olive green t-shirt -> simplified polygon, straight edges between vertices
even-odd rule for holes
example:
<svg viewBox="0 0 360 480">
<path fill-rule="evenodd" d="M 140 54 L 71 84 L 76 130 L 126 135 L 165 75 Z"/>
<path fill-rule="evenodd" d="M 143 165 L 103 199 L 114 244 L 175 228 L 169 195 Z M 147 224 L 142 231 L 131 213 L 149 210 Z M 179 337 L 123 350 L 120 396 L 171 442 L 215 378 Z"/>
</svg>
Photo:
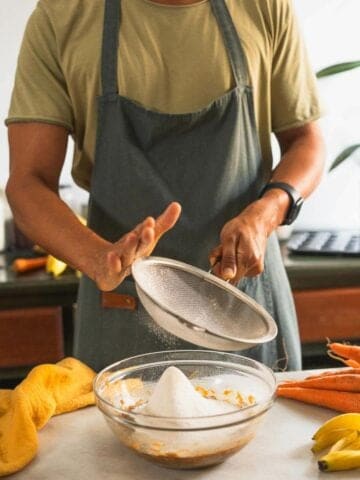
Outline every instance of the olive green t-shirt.
<svg viewBox="0 0 360 480">
<path fill-rule="evenodd" d="M 40 0 L 28 22 L 19 56 L 15 82 L 7 123 L 30 121 L 51 123 L 64 126 L 71 132 L 75 141 L 73 176 L 77 184 L 89 190 L 96 138 L 97 96 L 101 94 L 100 67 L 104 6 L 105 0 Z M 210 0 L 205 0 L 185 6 L 172 6 L 155 3 L 149 0 L 122 0 L 122 17 L 118 69 L 119 93 L 136 101 L 147 108 L 168 113 L 185 113 L 201 109 L 233 87 L 233 77 L 221 33 L 211 9 Z M 253 87 L 256 118 L 264 161 L 269 175 L 272 167 L 270 134 L 301 125 L 318 118 L 320 114 L 315 78 L 308 61 L 290 0 L 226 0 L 227 4 L 245 51 L 249 68 L 250 82 Z"/>
</svg>

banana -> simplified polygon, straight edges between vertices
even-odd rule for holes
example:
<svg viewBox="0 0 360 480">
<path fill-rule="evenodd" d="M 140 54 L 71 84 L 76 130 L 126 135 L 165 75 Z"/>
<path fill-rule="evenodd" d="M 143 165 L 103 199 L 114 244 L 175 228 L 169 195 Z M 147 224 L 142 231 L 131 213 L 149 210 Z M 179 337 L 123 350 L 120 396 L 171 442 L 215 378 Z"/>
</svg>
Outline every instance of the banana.
<svg viewBox="0 0 360 480">
<path fill-rule="evenodd" d="M 339 440 L 335 443 L 333 445 L 329 451 L 329 453 L 346 449 L 353 449 L 348 446 L 354 444 L 358 438 L 358 431 L 354 430 L 349 434 L 344 436 Z"/>
<path fill-rule="evenodd" d="M 345 413 L 347 414 L 342 414 L 332 418 L 323 424 L 317 431 L 313 436 L 313 440 L 317 441 L 320 436 L 329 432 L 335 429 L 341 429 L 360 430 L 360 413 Z"/>
<path fill-rule="evenodd" d="M 322 425 L 313 436 L 314 444 L 311 450 L 315 453 L 327 447 L 331 446 L 329 452 L 318 461 L 318 466 L 321 471 L 336 471 L 360 468 L 360 413 L 347 413 L 332 418 Z"/>
<path fill-rule="evenodd" d="M 352 433 L 355 430 L 345 429 L 333 429 L 335 430 L 326 431 L 318 436 L 312 448 L 311 449 L 313 453 L 319 452 L 328 447 L 335 444 L 345 437 Z"/>
<path fill-rule="evenodd" d="M 347 450 L 360 450 L 360 434 L 358 431 L 358 436 L 356 440 L 353 442 L 348 444 L 346 447 Z"/>
<path fill-rule="evenodd" d="M 59 260 L 51 255 L 48 255 L 46 267 L 46 272 L 51 273 L 56 277 L 60 276 L 63 273 L 67 267 L 66 263 L 65 263 L 60 260 Z"/>
<path fill-rule="evenodd" d="M 349 470 L 351 469 L 360 468 L 360 450 L 349 450 L 345 450 L 337 451 L 329 453 L 319 460 L 318 463 L 319 469 L 326 472 L 331 471 Z"/>
</svg>

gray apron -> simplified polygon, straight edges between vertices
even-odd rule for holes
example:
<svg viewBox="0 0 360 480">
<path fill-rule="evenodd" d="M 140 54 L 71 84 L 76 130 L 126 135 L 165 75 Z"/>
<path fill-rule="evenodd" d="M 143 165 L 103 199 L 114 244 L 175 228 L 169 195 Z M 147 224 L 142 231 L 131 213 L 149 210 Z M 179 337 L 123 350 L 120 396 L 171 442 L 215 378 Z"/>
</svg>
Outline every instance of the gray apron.
<svg viewBox="0 0 360 480">
<path fill-rule="evenodd" d="M 171 201 L 179 201 L 184 209 L 181 218 L 172 231 L 163 236 L 153 255 L 175 258 L 208 271 L 209 267 L 208 254 L 218 244 L 220 232 L 225 223 L 240 213 L 246 206 L 257 198 L 265 180 L 265 176 L 255 121 L 253 99 L 244 52 L 224 0 L 210 0 L 212 10 L 222 33 L 235 81 L 235 87 L 199 111 L 183 114 L 167 114 L 147 109 L 118 93 L 117 66 L 119 31 L 121 20 L 121 0 L 105 0 L 105 10 L 101 68 L 102 94 L 98 100 L 98 123 L 95 162 L 91 185 L 88 223 L 90 228 L 109 241 L 116 241 L 149 215 L 157 216 Z M 92 280 L 84 276 L 80 283 L 77 318 L 75 328 L 75 355 L 97 370 L 118 360 L 138 354 L 161 350 L 197 347 L 172 336 L 156 327 L 138 302 L 136 309 L 103 307 L 102 294 Z M 246 278 L 240 282 L 239 287 L 267 309 L 277 322 L 280 333 L 274 341 L 241 353 L 256 359 L 274 368 L 300 369 L 300 347 L 297 324 L 290 288 L 283 265 L 276 236 L 272 235 L 268 242 L 264 272 L 255 278 Z M 127 278 L 113 293 L 137 297 L 132 278 Z"/>
</svg>

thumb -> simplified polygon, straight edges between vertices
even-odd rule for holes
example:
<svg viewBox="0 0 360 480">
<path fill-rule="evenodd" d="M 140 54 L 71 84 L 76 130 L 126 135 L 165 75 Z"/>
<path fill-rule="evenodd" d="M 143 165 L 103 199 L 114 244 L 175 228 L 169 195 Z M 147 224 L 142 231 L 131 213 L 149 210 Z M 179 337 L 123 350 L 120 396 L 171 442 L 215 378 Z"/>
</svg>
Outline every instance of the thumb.
<svg viewBox="0 0 360 480">
<path fill-rule="evenodd" d="M 221 275 L 224 280 L 229 280 L 233 279 L 236 275 L 237 271 L 237 266 L 235 248 L 235 242 L 230 238 L 223 243 L 223 249 L 221 263 Z"/>
</svg>

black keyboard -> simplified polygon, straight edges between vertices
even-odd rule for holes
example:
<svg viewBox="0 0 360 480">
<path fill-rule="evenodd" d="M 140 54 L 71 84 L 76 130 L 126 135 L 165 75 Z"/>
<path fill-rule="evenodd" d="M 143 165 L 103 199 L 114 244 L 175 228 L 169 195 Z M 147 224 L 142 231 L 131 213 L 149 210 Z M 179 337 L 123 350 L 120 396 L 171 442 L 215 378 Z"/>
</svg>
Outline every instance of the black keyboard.
<svg viewBox="0 0 360 480">
<path fill-rule="evenodd" d="M 343 230 L 345 231 L 295 231 L 291 236 L 287 243 L 287 248 L 292 254 L 313 255 L 327 255 L 350 256 L 360 256 L 360 230 L 357 232 Z"/>
</svg>

